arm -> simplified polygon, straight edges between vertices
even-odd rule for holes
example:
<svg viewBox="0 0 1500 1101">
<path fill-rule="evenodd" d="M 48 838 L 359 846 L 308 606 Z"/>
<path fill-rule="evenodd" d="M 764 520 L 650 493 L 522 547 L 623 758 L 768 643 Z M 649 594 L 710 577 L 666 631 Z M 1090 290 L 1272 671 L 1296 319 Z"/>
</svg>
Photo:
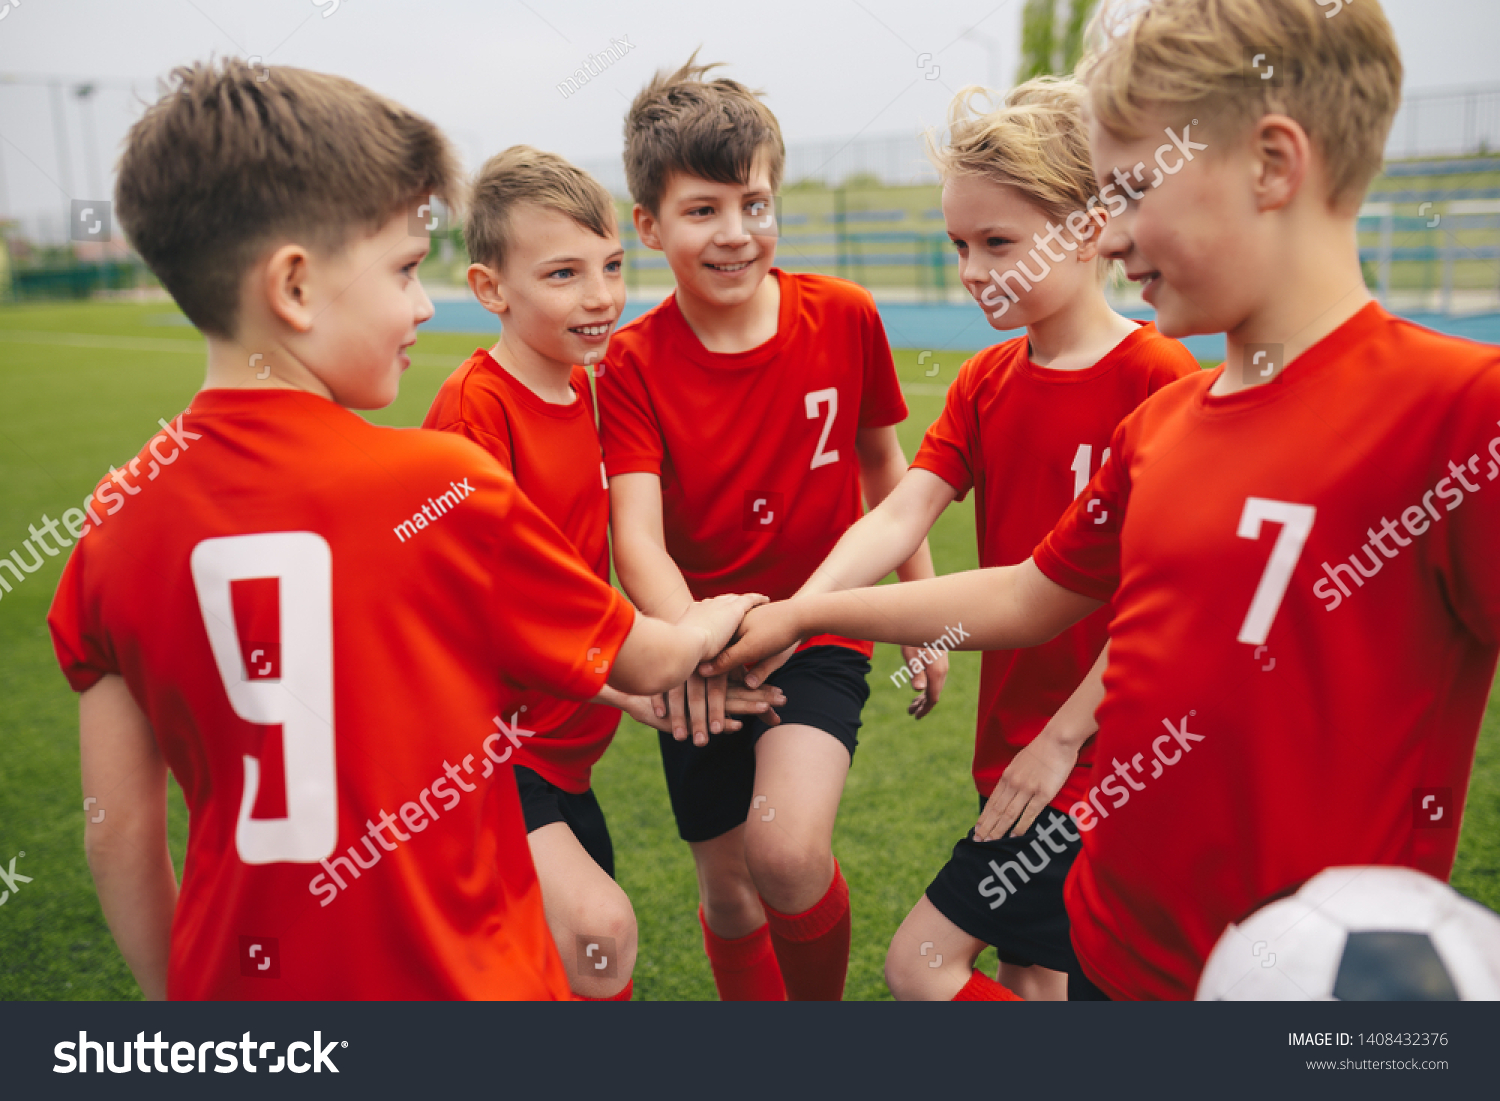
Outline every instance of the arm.
<svg viewBox="0 0 1500 1101">
<path fill-rule="evenodd" d="M 608 686 L 631 695 L 654 695 L 680 684 L 701 664 L 708 661 L 728 644 L 747 610 L 767 600 L 763 596 L 726 594 L 691 606 L 675 625 L 638 612 L 631 629 L 616 655 L 607 680 Z"/>
<path fill-rule="evenodd" d="M 936 576 L 926 535 L 939 513 L 954 496 L 951 488 L 930 473 L 918 471 L 927 478 L 914 483 L 919 491 L 907 494 L 907 513 L 898 517 L 900 529 L 887 533 L 896 540 L 891 550 L 897 553 L 907 550 L 914 537 L 917 543 L 896 566 L 897 577 L 904 582 Z M 861 477 L 868 513 L 879 512 L 912 473 L 893 425 L 874 428 L 863 428 L 858 431 L 856 446 L 861 466 Z M 918 694 L 908 705 L 908 713 L 919 720 L 937 706 L 949 669 L 947 653 L 938 649 L 917 664 L 918 671 L 910 682 Z M 900 653 L 904 664 L 918 658 L 916 647 L 903 646 Z M 879 575 L 857 585 L 872 584 L 889 571 L 889 566 Z"/>
<path fill-rule="evenodd" d="M 1017 565 L 976 570 L 897 585 L 799 597 L 751 611 L 743 621 L 740 640 L 703 669 L 714 673 L 759 660 L 806 634 L 824 632 L 899 644 L 918 643 L 950 631 L 956 636 L 955 650 L 1010 649 L 1038 645 L 1101 606 L 1102 602 L 1067 590 L 1044 576 L 1031 558 Z"/>
<path fill-rule="evenodd" d="M 80 696 L 80 754 L 84 796 L 97 798 L 101 821 L 93 822 L 98 812 L 86 815 L 85 852 L 106 921 L 128 966 L 148 1000 L 166 999 L 170 936 L 178 889 L 167 841 L 167 769 L 146 716 L 138 708 L 120 675 L 108 675 Z"/>
<path fill-rule="evenodd" d="M 975 828 L 975 841 L 990 841 L 1002 837 L 1008 824 L 1015 823 L 1010 835 L 1015 838 L 1026 832 L 1064 785 L 1075 766 L 1080 749 L 1099 729 L 1094 715 L 1105 694 L 1102 679 L 1110 648 L 1107 641 L 1089 673 L 1039 734 L 1012 759 L 984 807 Z"/>
<path fill-rule="evenodd" d="M 952 498 L 952 489 L 928 473 L 926 478 L 938 481 L 948 494 L 923 483 L 923 494 L 909 494 L 905 512 L 895 512 L 891 517 L 902 524 L 900 532 L 889 532 L 900 540 L 879 559 L 895 558 L 894 562 L 866 581 L 861 580 L 839 587 L 858 587 L 874 583 L 895 568 L 901 581 L 921 580 L 935 576 L 926 536 L 937 516 Z M 909 468 L 894 426 L 858 430 L 856 445 L 860 463 L 861 480 L 868 510 L 878 511 L 908 476 Z M 837 545 L 830 559 L 839 551 Z"/>
</svg>

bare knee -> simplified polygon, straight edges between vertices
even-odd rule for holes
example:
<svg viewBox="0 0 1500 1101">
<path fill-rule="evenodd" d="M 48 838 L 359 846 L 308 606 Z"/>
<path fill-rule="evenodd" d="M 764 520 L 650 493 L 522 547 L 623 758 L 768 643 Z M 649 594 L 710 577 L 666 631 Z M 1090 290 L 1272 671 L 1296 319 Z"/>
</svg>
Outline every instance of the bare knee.
<svg viewBox="0 0 1500 1101">
<path fill-rule="evenodd" d="M 826 846 L 807 842 L 774 829 L 763 829 L 747 833 L 746 855 L 751 877 L 761 896 L 777 910 L 789 914 L 800 913 L 814 906 L 827 890 L 832 879 L 834 864 L 832 853 Z"/>
<path fill-rule="evenodd" d="M 967 981 L 972 967 L 972 961 L 946 955 L 931 941 L 918 941 L 917 936 L 902 929 L 893 939 L 887 953 L 884 970 L 887 985 L 896 1000 L 951 1000 Z"/>
</svg>

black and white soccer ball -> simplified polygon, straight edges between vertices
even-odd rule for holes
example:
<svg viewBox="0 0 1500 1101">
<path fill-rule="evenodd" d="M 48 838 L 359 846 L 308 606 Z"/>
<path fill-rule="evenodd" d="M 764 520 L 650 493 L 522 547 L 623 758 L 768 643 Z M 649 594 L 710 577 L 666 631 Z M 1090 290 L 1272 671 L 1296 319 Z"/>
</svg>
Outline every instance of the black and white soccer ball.
<svg viewBox="0 0 1500 1101">
<path fill-rule="evenodd" d="M 1500 915 L 1461 895 L 1437 879 L 1405 867 L 1332 867 L 1311 878 L 1295 893 L 1267 904 L 1240 924 L 1231 924 L 1217 942 L 1203 970 L 1197 992 L 1197 1000 L 1336 1000 L 1363 1001 L 1500 999 Z"/>
</svg>

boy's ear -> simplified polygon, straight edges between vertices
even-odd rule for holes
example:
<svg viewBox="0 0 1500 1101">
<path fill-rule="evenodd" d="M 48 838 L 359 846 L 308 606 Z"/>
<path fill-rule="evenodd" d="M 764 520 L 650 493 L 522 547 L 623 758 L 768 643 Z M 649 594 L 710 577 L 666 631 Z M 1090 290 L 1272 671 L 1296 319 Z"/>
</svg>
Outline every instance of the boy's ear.
<svg viewBox="0 0 1500 1101">
<path fill-rule="evenodd" d="M 642 244 L 651 249 L 658 251 L 663 251 L 658 231 L 658 219 L 637 202 L 632 209 L 632 219 Z"/>
<path fill-rule="evenodd" d="M 1302 126 L 1286 115 L 1268 114 L 1260 118 L 1253 128 L 1250 139 L 1254 173 L 1252 183 L 1258 211 L 1280 210 L 1291 202 L 1302 187 L 1311 169 L 1311 142 Z"/>
<path fill-rule="evenodd" d="M 270 256 L 261 270 L 260 282 L 265 294 L 266 304 L 274 316 L 298 333 L 306 333 L 312 326 L 314 314 L 310 293 L 309 251 L 302 245 L 291 243 L 278 247 Z"/>
<path fill-rule="evenodd" d="M 496 272 L 486 265 L 475 262 L 469 265 L 466 273 L 467 281 L 475 297 L 486 310 L 497 315 L 501 315 L 508 311 L 508 305 Z"/>
<path fill-rule="evenodd" d="M 1078 246 L 1075 257 L 1078 262 L 1087 263 L 1097 258 L 1100 251 L 1100 243 L 1110 220 L 1109 213 L 1102 204 L 1084 212 L 1084 216 L 1088 221 L 1088 225 L 1083 230 L 1090 235 L 1086 237 L 1075 236 Z"/>
</svg>

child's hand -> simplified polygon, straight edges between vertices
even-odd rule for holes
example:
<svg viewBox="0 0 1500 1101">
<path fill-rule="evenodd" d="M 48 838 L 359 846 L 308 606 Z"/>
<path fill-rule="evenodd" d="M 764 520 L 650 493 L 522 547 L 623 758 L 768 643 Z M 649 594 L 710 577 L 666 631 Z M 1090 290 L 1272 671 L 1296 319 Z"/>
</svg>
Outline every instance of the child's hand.
<svg viewBox="0 0 1500 1101">
<path fill-rule="evenodd" d="M 722 675 L 739 666 L 748 666 L 793 647 L 800 637 L 800 628 L 793 606 L 796 601 L 782 601 L 755 608 L 746 614 L 741 624 L 738 640 L 710 661 L 705 661 L 698 670 L 705 676 Z M 745 683 L 752 688 L 763 683 L 755 668 L 746 673 Z"/>
<path fill-rule="evenodd" d="M 786 698 L 779 688 L 769 685 L 754 689 L 729 681 L 727 677 L 703 678 L 695 674 L 689 683 L 666 694 L 663 714 L 656 715 L 655 702 L 664 697 L 637 697 L 642 703 L 642 714 L 630 713 L 644 724 L 672 733 L 677 741 L 686 741 L 690 729 L 696 746 L 706 745 L 711 734 L 740 730 L 743 724 L 730 715 L 756 715 L 769 726 L 779 725 L 780 719 L 773 708 L 786 704 Z"/>
<path fill-rule="evenodd" d="M 919 647 L 903 646 L 900 649 L 903 661 L 909 666 L 915 659 L 920 671 L 911 677 L 911 686 L 920 693 L 908 706 L 908 713 L 919 720 L 936 707 L 949 670 L 948 654 L 941 649 L 927 650 Z"/>
<path fill-rule="evenodd" d="M 742 670 L 737 674 L 739 678 L 747 683 L 764 685 L 769 677 L 785 664 L 795 652 L 801 641 L 799 639 L 783 650 L 758 662 L 751 668 Z"/>
<path fill-rule="evenodd" d="M 975 841 L 994 841 L 1005 835 L 1007 827 L 1014 823 L 1009 835 L 1017 838 L 1026 832 L 1061 789 L 1077 762 L 1079 746 L 1050 733 L 1053 729 L 1050 724 L 1035 740 L 1017 753 L 1001 777 L 979 817 L 974 832 Z"/>
<path fill-rule="evenodd" d="M 724 594 L 705 600 L 696 602 L 678 622 L 678 626 L 700 630 L 704 636 L 701 661 L 707 662 L 727 646 L 734 637 L 746 613 L 756 606 L 767 603 L 769 598 L 759 594 Z"/>
</svg>

